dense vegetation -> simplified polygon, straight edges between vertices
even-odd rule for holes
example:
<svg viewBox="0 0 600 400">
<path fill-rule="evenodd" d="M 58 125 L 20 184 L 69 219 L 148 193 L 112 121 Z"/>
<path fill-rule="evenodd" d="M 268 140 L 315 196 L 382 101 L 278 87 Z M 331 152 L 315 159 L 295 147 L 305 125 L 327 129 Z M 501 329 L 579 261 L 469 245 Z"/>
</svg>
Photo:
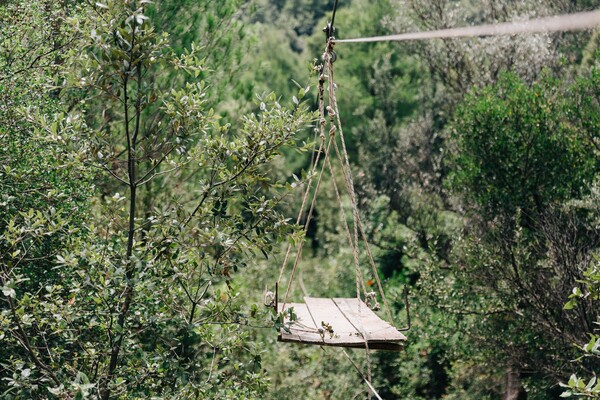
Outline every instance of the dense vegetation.
<svg viewBox="0 0 600 400">
<path fill-rule="evenodd" d="M 0 0 L 0 399 L 118 398 L 221 399 L 347 399 L 368 397 L 368 388 L 352 365 L 372 369 L 373 385 L 384 399 L 549 399 L 573 396 L 600 398 L 600 212 L 600 34 L 596 31 L 412 42 L 335 45 L 337 95 L 363 220 L 397 327 L 407 323 L 402 288 L 410 288 L 412 327 L 403 353 L 372 352 L 350 351 L 348 357 L 336 349 L 276 343 L 281 317 L 262 305 L 265 290 L 273 290 L 287 242 L 298 242 L 303 235 L 294 223 L 310 161 L 316 115 L 315 64 L 326 44 L 322 29 L 335 2 L 308 0 L 147 1 Z M 345 38 L 459 26 L 595 9 L 596 1 L 341 0 L 336 18 L 337 36 Z M 340 174 L 325 178 L 292 296 L 354 296 L 354 264 L 331 185 Z"/>
</svg>

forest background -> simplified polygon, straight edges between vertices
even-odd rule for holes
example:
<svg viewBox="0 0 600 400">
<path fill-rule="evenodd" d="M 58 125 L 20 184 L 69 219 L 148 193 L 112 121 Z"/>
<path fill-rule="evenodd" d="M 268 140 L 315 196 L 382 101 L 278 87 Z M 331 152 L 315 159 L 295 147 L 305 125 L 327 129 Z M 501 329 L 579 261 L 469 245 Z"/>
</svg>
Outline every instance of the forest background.
<svg viewBox="0 0 600 400">
<path fill-rule="evenodd" d="M 273 290 L 286 244 L 302 239 L 295 219 L 313 151 L 316 95 L 315 61 L 324 50 L 323 28 L 335 1 L 231 0 L 216 1 L 168 0 L 50 1 L 0 0 L 0 397 L 8 399 L 60 398 L 335 399 L 367 398 L 368 390 L 351 362 L 366 370 L 365 351 L 351 351 L 348 359 L 339 350 L 276 343 L 279 318 L 262 305 L 265 290 Z M 599 30 L 593 31 L 396 43 L 338 44 L 335 66 L 338 99 L 362 217 L 397 326 L 407 324 L 402 288 L 410 288 L 412 326 L 404 352 L 370 352 L 373 385 L 384 399 L 549 399 L 573 396 L 599 397 L 600 343 L 598 334 L 600 289 L 600 83 Z M 346 38 L 509 21 L 599 8 L 597 1 L 341 0 L 336 18 L 337 37 Z M 355 270 L 331 184 L 341 173 L 325 178 L 292 296 L 353 296 Z"/>
</svg>

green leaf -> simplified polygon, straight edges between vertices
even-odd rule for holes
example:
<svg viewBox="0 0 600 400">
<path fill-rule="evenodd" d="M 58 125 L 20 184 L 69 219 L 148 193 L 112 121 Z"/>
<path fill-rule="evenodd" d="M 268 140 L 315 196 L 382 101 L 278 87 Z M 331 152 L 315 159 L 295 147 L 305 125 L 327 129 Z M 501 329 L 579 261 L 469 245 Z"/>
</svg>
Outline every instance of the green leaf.
<svg viewBox="0 0 600 400">
<path fill-rule="evenodd" d="M 563 309 L 566 310 L 570 310 L 574 308 L 577 304 L 577 301 L 573 300 L 569 300 L 564 306 Z"/>
<path fill-rule="evenodd" d="M 14 289 L 11 287 L 3 286 L 1 289 L 4 296 L 12 298 L 14 298 L 16 297 L 16 293 Z"/>
<path fill-rule="evenodd" d="M 597 379 L 594 375 L 594 378 L 593 376 L 585 387 L 586 390 L 590 390 L 594 385 L 596 382 Z"/>
<path fill-rule="evenodd" d="M 571 387 L 575 387 L 577 385 L 578 379 L 576 375 L 574 374 L 572 374 L 569 379 L 568 384 Z"/>
</svg>

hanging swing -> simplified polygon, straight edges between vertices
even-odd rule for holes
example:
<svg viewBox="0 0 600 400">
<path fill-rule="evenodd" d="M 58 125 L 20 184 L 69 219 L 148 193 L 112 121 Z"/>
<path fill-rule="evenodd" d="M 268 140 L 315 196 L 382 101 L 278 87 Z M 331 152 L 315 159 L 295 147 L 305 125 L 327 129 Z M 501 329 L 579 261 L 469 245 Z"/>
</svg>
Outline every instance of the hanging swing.
<svg viewBox="0 0 600 400">
<path fill-rule="evenodd" d="M 333 74 L 333 63 L 336 57 L 333 51 L 335 29 L 333 24 L 338 1 L 335 0 L 332 19 L 325 29 L 327 45 L 319 71 L 319 85 L 318 89 L 319 103 L 320 146 L 314 158 L 296 224 L 300 223 L 313 182 L 313 178 L 318 177 L 304 228 L 305 235 L 312 217 L 317 193 L 326 167 L 334 178 L 329 154 L 332 146 L 339 161 L 352 207 L 353 230 L 352 234 L 346 219 L 338 188 L 333 178 L 332 183 L 340 208 L 341 217 L 349 245 L 353 252 L 356 271 L 356 298 L 322 298 L 304 297 L 304 303 L 288 303 L 288 297 L 301 254 L 304 240 L 300 242 L 282 304 L 278 304 L 278 289 L 290 255 L 291 245 L 288 247 L 277 283 L 274 304 L 275 309 L 287 317 L 278 337 L 279 341 L 342 347 L 356 347 L 368 349 L 401 350 L 407 338 L 399 331 L 410 329 L 410 316 L 406 287 L 404 295 L 408 324 L 407 328 L 398 329 L 394 327 L 389 309 L 358 212 L 355 193 L 336 101 Z M 491 35 L 505 35 L 521 33 L 539 33 L 597 28 L 600 23 L 600 10 L 589 12 L 541 18 L 525 21 L 423 32 L 416 32 L 385 36 L 339 40 L 339 43 L 412 40 L 459 37 L 475 37 Z M 372 311 L 379 308 L 375 292 L 367 293 L 359 264 L 359 235 L 363 242 L 389 322 L 384 321 Z M 370 383 L 370 363 L 367 355 L 368 378 L 363 377 L 374 394 L 379 398 Z M 324 103 L 324 88 L 326 80 L 328 84 L 329 103 L 326 109 Z M 327 122 L 325 110 L 329 118 L 329 137 L 325 135 Z M 323 157 L 320 172 L 318 167 L 321 156 Z M 363 298 L 360 291 L 362 286 Z"/>
<path fill-rule="evenodd" d="M 306 344 L 394 351 L 402 351 L 406 336 L 393 326 L 391 315 L 359 215 L 353 181 L 336 100 L 333 72 L 333 63 L 336 57 L 333 48 L 333 21 L 325 29 L 327 40 L 327 46 L 323 56 L 323 64 L 317 67 L 319 73 L 318 96 L 320 144 L 314 155 L 301 206 L 296 223 L 299 224 L 305 211 L 309 194 L 315 185 L 304 227 L 305 235 L 312 218 L 316 200 L 325 169 L 329 170 L 333 187 L 340 209 L 342 223 L 348 242 L 353 254 L 356 276 L 356 298 L 326 298 L 304 297 L 304 303 L 288 302 L 290 290 L 301 255 L 304 241 L 300 242 L 282 303 L 279 303 L 279 287 L 290 256 L 292 245 L 288 246 L 278 280 L 276 284 L 275 307 L 278 313 L 283 313 L 285 320 L 278 337 L 279 341 Z M 360 267 L 359 258 L 359 244 L 361 240 L 372 270 L 388 321 L 383 320 L 374 312 L 380 308 L 375 292 L 367 292 Z M 352 230 L 346 218 L 339 188 L 336 183 L 330 153 L 332 147 L 340 165 L 345 184 L 346 194 L 349 198 L 352 208 Z M 407 293 L 405 288 L 404 295 L 409 326 L 401 330 L 408 330 L 410 326 L 410 315 L 408 311 Z M 325 107 L 324 94 L 326 81 L 328 94 L 328 106 Z"/>
</svg>

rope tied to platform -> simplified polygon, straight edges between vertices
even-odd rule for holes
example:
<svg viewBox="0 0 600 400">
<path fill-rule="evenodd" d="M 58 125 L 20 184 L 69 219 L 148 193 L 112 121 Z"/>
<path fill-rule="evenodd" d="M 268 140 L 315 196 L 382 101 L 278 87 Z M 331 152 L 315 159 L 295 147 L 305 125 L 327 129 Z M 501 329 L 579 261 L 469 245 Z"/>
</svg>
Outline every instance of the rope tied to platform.
<svg viewBox="0 0 600 400">
<path fill-rule="evenodd" d="M 367 305 L 371 297 L 366 288 L 360 266 L 359 243 L 362 238 L 369 261 L 389 322 L 394 323 L 367 239 L 359 213 L 351 170 L 335 93 L 336 87 L 334 82 L 333 55 L 334 38 L 332 36 L 327 42 L 326 50 L 323 55 L 323 64 L 318 67 L 319 73 L 318 98 L 319 102 L 319 117 L 318 122 L 321 141 L 312 165 L 310 171 L 303 195 L 300 210 L 296 220 L 297 225 L 301 221 L 306 209 L 309 193 L 311 192 L 315 176 L 317 177 L 315 186 L 303 230 L 303 239 L 298 246 L 291 273 L 283 299 L 283 310 L 287 302 L 301 256 L 307 230 L 312 220 L 318 192 L 322 181 L 325 168 L 329 170 L 332 177 L 332 184 L 340 210 L 340 218 L 349 244 L 352 251 L 356 274 L 356 288 L 357 298 L 361 298 L 361 288 Z M 347 220 L 341 194 L 336 182 L 334 169 L 329 155 L 332 144 L 339 162 L 352 209 L 353 228 L 352 233 Z M 292 243 L 289 242 L 285 255 L 277 283 L 280 284 L 287 264 L 291 255 Z M 325 108 L 325 84 L 327 80 L 328 104 Z M 317 168 L 322 156 L 323 158 L 321 168 Z M 341 149 L 336 139 L 340 139 Z"/>
</svg>

